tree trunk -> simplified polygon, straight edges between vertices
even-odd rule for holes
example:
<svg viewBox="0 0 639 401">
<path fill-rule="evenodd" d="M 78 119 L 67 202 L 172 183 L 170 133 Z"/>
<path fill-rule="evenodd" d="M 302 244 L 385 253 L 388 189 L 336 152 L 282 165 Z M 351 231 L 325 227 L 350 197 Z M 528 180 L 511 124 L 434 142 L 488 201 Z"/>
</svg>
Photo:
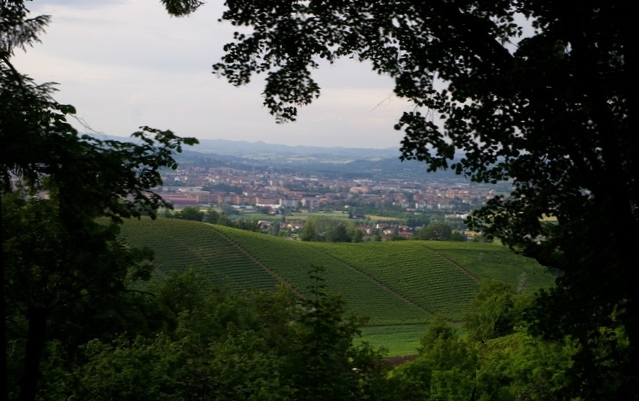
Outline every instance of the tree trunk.
<svg viewBox="0 0 639 401">
<path fill-rule="evenodd" d="M 40 364 L 42 355 L 46 341 L 47 317 L 46 310 L 35 308 L 28 311 L 28 329 L 25 353 L 23 376 L 20 381 L 20 388 L 19 401 L 35 401 L 37 392 L 39 377 L 40 379 Z"/>
</svg>

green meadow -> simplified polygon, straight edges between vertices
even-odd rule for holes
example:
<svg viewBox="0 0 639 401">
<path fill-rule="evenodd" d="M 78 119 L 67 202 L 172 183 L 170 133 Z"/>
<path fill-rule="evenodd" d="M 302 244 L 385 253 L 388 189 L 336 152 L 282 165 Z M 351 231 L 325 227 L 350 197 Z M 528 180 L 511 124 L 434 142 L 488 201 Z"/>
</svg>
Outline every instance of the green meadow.
<svg viewBox="0 0 639 401">
<path fill-rule="evenodd" d="M 425 333 L 428 326 L 427 324 L 417 324 L 415 325 L 401 325 L 379 326 L 367 326 L 362 328 L 362 334 L 361 341 L 365 341 L 375 347 L 383 347 L 387 349 L 390 357 L 409 355 L 415 355 L 419 346 L 419 338 Z"/>
<path fill-rule="evenodd" d="M 368 325 L 363 328 L 363 339 L 377 346 L 386 346 L 390 356 L 414 354 L 421 335 L 432 316 L 441 315 L 451 322 L 461 322 L 481 279 L 498 279 L 529 292 L 553 285 L 555 277 L 535 261 L 515 254 L 498 244 L 425 241 L 409 241 L 342 243 L 303 242 L 199 222 L 160 218 L 127 221 L 122 228 L 122 236 L 131 246 L 147 246 L 154 250 L 158 275 L 194 268 L 216 283 L 228 285 L 237 290 L 249 289 L 272 290 L 278 285 L 290 286 L 303 296 L 312 284 L 307 273 L 312 266 L 323 266 L 325 283 L 330 291 L 341 295 L 348 305 L 349 312 L 369 317 Z"/>
</svg>

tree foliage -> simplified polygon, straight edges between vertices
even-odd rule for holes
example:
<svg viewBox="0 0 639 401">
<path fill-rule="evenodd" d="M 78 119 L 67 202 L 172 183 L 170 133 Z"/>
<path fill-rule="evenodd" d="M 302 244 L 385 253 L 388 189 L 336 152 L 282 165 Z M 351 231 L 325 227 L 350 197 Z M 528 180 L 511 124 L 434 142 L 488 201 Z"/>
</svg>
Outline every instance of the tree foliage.
<svg viewBox="0 0 639 401">
<path fill-rule="evenodd" d="M 57 103 L 52 96 L 56 88 L 51 83 L 37 84 L 29 77 L 18 72 L 10 61 L 16 49 L 23 49 L 39 41 L 38 35 L 42 33 L 49 20 L 48 16 L 28 17 L 28 11 L 22 1 L 3 1 L 1 10 L 2 40 L 0 71 L 0 96 L 1 114 L 0 135 L 3 145 L 0 155 L 0 183 L 4 192 L 11 190 L 12 181 L 18 179 L 34 190 L 46 190 L 55 192 L 66 219 L 107 215 L 116 220 L 122 217 L 138 217 L 144 214 L 154 215 L 157 207 L 171 207 L 151 190 L 161 183 L 160 169 L 167 167 L 175 169 L 177 165 L 172 156 L 174 152 L 181 152 L 182 144 L 193 144 L 197 141 L 192 138 L 180 139 L 173 132 L 144 127 L 132 135 L 139 143 L 99 139 L 79 133 L 67 120 L 75 114 L 74 106 Z"/>
<path fill-rule="evenodd" d="M 405 393 L 402 399 L 415 400 L 427 399 L 462 400 L 473 399 L 474 372 L 477 366 L 477 351 L 460 337 L 453 328 L 440 317 L 435 317 L 430 323 L 427 331 L 420 340 L 419 356 L 415 361 L 399 368 L 397 373 L 403 383 L 401 387 Z"/>
<path fill-rule="evenodd" d="M 191 138 L 181 139 L 171 132 L 145 127 L 132 135 L 137 142 L 102 140 L 78 133 L 68 120 L 75 112 L 74 106 L 57 103 L 53 97 L 53 84 L 39 84 L 16 70 L 10 61 L 16 49 L 25 49 L 37 42 L 49 20 L 47 16 L 30 17 L 23 1 L 7 0 L 0 4 L 0 141 L 3 145 L 0 154 L 0 189 L 2 196 L 3 322 L 2 334 L 12 350 L 2 354 L 13 358 L 7 365 L 14 367 L 6 378 L 7 399 L 35 400 L 41 380 L 41 367 L 47 356 L 51 342 L 58 341 L 67 353 L 88 338 L 104 338 L 118 331 L 140 332 L 152 320 L 147 316 L 140 320 L 134 314 L 144 309 L 142 301 L 135 313 L 131 312 L 127 287 L 134 281 L 151 277 L 150 251 L 129 249 L 117 236 L 117 224 L 125 218 L 147 215 L 154 217 L 159 207 L 171 207 L 152 189 L 161 184 L 160 169 L 177 167 L 173 154 L 181 151 L 183 144 L 193 144 L 197 141 Z"/>
<path fill-rule="evenodd" d="M 319 238 L 317 234 L 315 224 L 313 220 L 309 220 L 307 221 L 306 221 L 302 230 L 300 234 L 300 239 L 303 241 L 315 241 Z"/>
<path fill-rule="evenodd" d="M 515 323 L 523 321 L 526 301 L 525 297 L 518 296 L 504 283 L 493 281 L 482 283 L 481 289 L 472 300 L 467 325 L 468 339 L 461 338 L 454 327 L 440 317 L 434 317 L 420 341 L 419 356 L 413 361 L 396 368 L 392 373 L 397 382 L 403 400 L 497 400 L 504 401 L 527 400 L 574 399 L 572 378 L 570 373 L 578 346 L 568 338 L 557 341 L 547 341 L 532 336 Z M 515 308 L 508 307 L 508 300 L 513 301 Z M 495 330 L 498 325 L 501 329 Z"/>
<path fill-rule="evenodd" d="M 199 207 L 195 207 L 187 206 L 182 209 L 181 211 L 177 212 L 175 217 L 180 219 L 196 221 L 203 221 L 205 217 L 206 213 L 201 211 Z M 219 218 L 219 214 L 217 217 Z"/>
<path fill-rule="evenodd" d="M 451 240 L 452 235 L 453 231 L 449 224 L 437 221 L 432 221 L 425 227 L 423 227 L 418 230 L 415 235 L 417 239 L 424 240 L 433 240 L 446 241 Z"/>
<path fill-rule="evenodd" d="M 464 326 L 468 334 L 468 340 L 483 343 L 491 339 L 508 335 L 513 333 L 517 327 L 521 325 L 525 308 L 529 305 L 530 299 L 525 295 L 517 295 L 512 287 L 506 283 L 495 280 L 481 280 L 480 288 L 471 302 L 471 310 L 465 317 L 465 322 Z"/>
<path fill-rule="evenodd" d="M 307 105 L 320 95 L 320 87 L 310 74 L 324 60 L 331 63 L 344 56 L 370 62 L 373 70 L 395 79 L 395 94 L 414 103 L 415 109 L 403 113 L 395 127 L 406 134 L 401 144 L 402 158 L 427 162 L 429 171 L 447 167 L 478 182 L 512 181 L 513 189 L 509 197 L 496 196 L 469 218 L 469 225 L 548 266 L 565 271 L 557 290 L 547 294 L 549 302 L 562 307 L 537 309 L 542 314 L 534 318 L 540 332 L 548 336 L 575 334 L 584 345 L 597 336 L 601 325 L 623 328 L 631 340 L 630 360 L 639 361 L 639 300 L 637 296 L 639 257 L 635 250 L 639 243 L 639 189 L 637 84 L 636 25 L 628 16 L 633 12 L 631 1 L 613 0 L 547 2 L 543 0 L 463 1 L 356 1 L 322 0 L 273 2 L 229 1 L 221 19 L 250 29 L 249 33 L 236 33 L 213 70 L 235 85 L 246 84 L 254 74 L 266 74 L 264 104 L 280 123 L 297 119 L 297 106 Z M 633 375 L 609 394 L 614 398 L 617 391 L 639 397 L 639 377 Z M 556 224 L 543 223 L 542 217 L 555 217 Z M 462 159 L 454 160 L 455 150 L 463 152 Z"/>
<path fill-rule="evenodd" d="M 128 287 L 137 280 L 149 280 L 152 268 L 148 261 L 152 259 L 151 250 L 129 249 L 117 236 L 119 230 L 117 224 L 84 224 L 82 231 L 70 226 L 60 219 L 58 201 L 51 199 L 24 199 L 15 193 L 4 193 L 2 197 L 3 295 L 7 342 L 12 344 L 15 368 L 9 372 L 9 399 L 17 399 L 19 390 L 19 399 L 33 399 L 36 393 L 41 361 L 46 358 L 46 344 L 50 341 L 60 341 L 68 351 L 93 338 L 107 338 L 115 331 L 141 332 L 152 323 L 149 316 L 140 319 L 128 311 L 130 298 L 125 294 Z M 143 310 L 142 302 L 137 302 L 139 312 Z"/>
<path fill-rule="evenodd" d="M 361 242 L 363 234 L 357 230 L 353 222 L 324 217 L 314 217 L 305 221 L 304 226 L 300 234 L 301 241 L 315 241 L 338 242 Z"/>
<path fill-rule="evenodd" d="M 382 353 L 365 344 L 356 347 L 352 342 L 358 334 L 359 320 L 346 316 L 342 299 L 328 293 L 322 283 L 321 268 L 312 272 L 316 281 L 310 299 L 298 299 L 290 289 L 282 287 L 276 291 L 235 293 L 224 287 L 214 287 L 200 274 L 192 270 L 180 275 L 174 273 L 150 289 L 172 323 L 164 329 L 153 334 L 132 336 L 123 334 L 109 341 L 94 338 L 79 347 L 80 358 L 62 363 L 63 359 L 52 358 L 46 367 L 50 393 L 42 395 L 43 399 L 79 398 L 87 400 L 118 399 L 151 399 L 174 400 L 210 399 L 221 400 L 326 400 L 389 399 L 391 389 L 385 386 L 388 367 L 382 360 Z M 59 355 L 56 344 L 52 344 L 52 355 Z M 51 378 L 61 378 L 58 383 L 51 382 Z"/>
<path fill-rule="evenodd" d="M 209 208 L 206 213 L 204 217 L 204 221 L 209 223 L 216 224 L 217 224 L 220 219 L 221 216 L 219 212 L 212 208 Z"/>
</svg>

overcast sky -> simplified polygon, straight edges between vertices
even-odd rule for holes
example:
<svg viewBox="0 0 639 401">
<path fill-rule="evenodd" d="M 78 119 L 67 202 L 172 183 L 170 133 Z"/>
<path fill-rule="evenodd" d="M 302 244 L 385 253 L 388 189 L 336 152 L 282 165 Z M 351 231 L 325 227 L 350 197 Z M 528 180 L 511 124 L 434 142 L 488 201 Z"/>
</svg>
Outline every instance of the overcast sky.
<svg viewBox="0 0 639 401">
<path fill-rule="evenodd" d="M 212 74 L 211 65 L 220 59 L 223 45 L 231 40 L 234 29 L 229 23 L 217 23 L 223 9 L 223 1 L 211 0 L 190 17 L 182 18 L 169 17 L 159 0 L 57 0 L 28 2 L 32 15 L 49 14 L 53 18 L 41 43 L 25 52 L 18 51 L 14 59 L 16 67 L 39 82 L 55 81 L 61 84 L 55 97 L 59 102 L 73 104 L 78 109 L 78 116 L 96 131 L 112 135 L 127 136 L 142 125 L 171 130 L 182 136 L 193 136 L 204 139 L 222 139 L 256 141 L 279 144 L 379 148 L 398 147 L 403 134 L 392 129 L 402 111 L 412 109 L 411 105 L 393 95 L 391 78 L 373 73 L 367 65 L 351 60 L 344 60 L 316 71 L 315 76 L 322 89 L 322 96 L 312 104 L 299 110 L 297 123 L 278 124 L 262 105 L 263 79 L 258 75 L 250 85 L 237 88 Z"/>
</svg>

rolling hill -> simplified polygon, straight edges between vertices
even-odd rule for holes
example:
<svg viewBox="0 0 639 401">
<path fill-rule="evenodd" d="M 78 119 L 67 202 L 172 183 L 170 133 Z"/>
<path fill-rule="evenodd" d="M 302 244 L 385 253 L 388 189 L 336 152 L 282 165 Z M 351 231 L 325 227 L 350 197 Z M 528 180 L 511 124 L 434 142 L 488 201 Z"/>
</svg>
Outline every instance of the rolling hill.
<svg viewBox="0 0 639 401">
<path fill-rule="evenodd" d="M 327 286 L 332 292 L 341 294 L 352 312 L 370 317 L 370 325 L 400 325 L 426 323 L 433 314 L 440 314 L 452 321 L 461 321 L 480 279 L 499 279 L 532 291 L 553 285 L 554 276 L 535 261 L 514 254 L 502 246 L 493 244 L 416 241 L 345 243 L 318 243 L 300 242 L 209 224 L 181 220 L 160 218 L 154 221 L 147 219 L 127 221 L 122 228 L 122 237 L 133 246 L 147 246 L 154 250 L 158 274 L 174 271 L 182 271 L 192 266 L 218 283 L 228 283 L 232 288 L 270 290 L 279 284 L 290 285 L 303 295 L 311 283 L 307 274 L 312 265 L 326 268 L 325 277 Z"/>
</svg>

